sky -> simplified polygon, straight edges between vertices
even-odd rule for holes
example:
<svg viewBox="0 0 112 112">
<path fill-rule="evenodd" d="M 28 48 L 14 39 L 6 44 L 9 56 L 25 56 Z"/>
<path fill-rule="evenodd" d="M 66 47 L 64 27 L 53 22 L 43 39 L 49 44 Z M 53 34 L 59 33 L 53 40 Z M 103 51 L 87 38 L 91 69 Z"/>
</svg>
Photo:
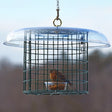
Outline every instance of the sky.
<svg viewBox="0 0 112 112">
<path fill-rule="evenodd" d="M 53 26 L 52 22 L 53 20 L 56 16 L 56 0 L 0 0 L 0 52 L 1 50 L 0 56 L 0 60 L 4 59 L 8 59 L 12 62 L 17 63 L 21 63 L 23 59 L 23 49 L 19 48 L 10 47 L 8 46 L 4 46 L 2 43 L 6 40 L 7 36 L 11 31 L 23 28 L 30 27 L 44 27 Z M 107 37 L 110 42 L 112 42 L 112 0 L 64 0 L 60 0 L 60 18 L 62 19 L 63 23 L 62 27 L 72 27 L 85 28 L 94 30 L 98 31 L 102 33 Z M 112 48 L 110 48 L 107 50 L 111 52 Z"/>
</svg>

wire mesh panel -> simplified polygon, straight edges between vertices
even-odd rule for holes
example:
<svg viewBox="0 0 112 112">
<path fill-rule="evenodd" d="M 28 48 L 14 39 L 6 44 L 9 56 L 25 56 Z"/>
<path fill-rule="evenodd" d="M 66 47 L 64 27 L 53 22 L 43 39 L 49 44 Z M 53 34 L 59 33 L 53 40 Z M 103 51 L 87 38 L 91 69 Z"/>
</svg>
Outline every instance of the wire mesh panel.
<svg viewBox="0 0 112 112">
<path fill-rule="evenodd" d="M 78 31 L 59 29 L 49 29 L 45 30 L 43 29 L 37 30 L 25 30 L 24 35 L 24 60 L 23 81 L 23 91 L 25 94 L 29 94 L 42 95 L 40 94 L 47 95 L 63 95 L 80 94 L 84 94 L 88 93 L 88 32 L 86 31 Z"/>
</svg>

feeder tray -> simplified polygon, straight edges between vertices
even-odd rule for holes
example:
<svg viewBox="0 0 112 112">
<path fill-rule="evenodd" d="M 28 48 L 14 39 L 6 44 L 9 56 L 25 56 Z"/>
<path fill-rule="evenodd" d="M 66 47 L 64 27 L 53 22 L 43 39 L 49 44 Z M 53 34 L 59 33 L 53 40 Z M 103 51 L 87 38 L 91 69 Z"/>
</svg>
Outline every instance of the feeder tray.
<svg viewBox="0 0 112 112">
<path fill-rule="evenodd" d="M 48 88 L 48 90 L 65 90 L 66 92 L 67 86 L 67 82 L 45 82 L 46 88 Z"/>
</svg>

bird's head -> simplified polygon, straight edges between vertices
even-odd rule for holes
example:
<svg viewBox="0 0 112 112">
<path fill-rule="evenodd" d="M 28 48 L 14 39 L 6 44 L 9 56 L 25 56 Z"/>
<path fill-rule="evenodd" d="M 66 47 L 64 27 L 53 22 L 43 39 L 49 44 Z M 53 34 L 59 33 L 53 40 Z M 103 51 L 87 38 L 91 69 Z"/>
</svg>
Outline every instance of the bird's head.
<svg viewBox="0 0 112 112">
<path fill-rule="evenodd" d="M 49 73 L 53 73 L 57 74 L 58 70 L 54 69 L 53 69 L 49 71 L 51 72 Z"/>
</svg>

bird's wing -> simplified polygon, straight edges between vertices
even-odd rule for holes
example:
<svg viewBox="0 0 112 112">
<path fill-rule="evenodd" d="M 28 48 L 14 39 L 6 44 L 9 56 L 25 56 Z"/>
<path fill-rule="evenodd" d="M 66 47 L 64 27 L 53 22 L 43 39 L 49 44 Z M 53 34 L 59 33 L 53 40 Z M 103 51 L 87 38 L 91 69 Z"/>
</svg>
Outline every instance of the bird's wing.
<svg viewBox="0 0 112 112">
<path fill-rule="evenodd" d="M 60 72 L 58 72 L 58 77 L 60 81 L 66 81 L 66 79 L 64 75 Z"/>
</svg>

